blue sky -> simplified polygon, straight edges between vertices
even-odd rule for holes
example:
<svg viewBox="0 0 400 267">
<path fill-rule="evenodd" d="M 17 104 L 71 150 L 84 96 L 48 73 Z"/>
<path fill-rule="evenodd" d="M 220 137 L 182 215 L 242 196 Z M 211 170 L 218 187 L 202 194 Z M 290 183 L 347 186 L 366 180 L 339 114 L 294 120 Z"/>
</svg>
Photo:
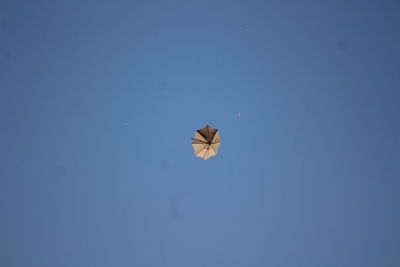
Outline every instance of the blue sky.
<svg viewBox="0 0 400 267">
<path fill-rule="evenodd" d="M 37 1 L 3 1 L 0 7 L 0 265 L 9 267 L 152 266 L 231 266 L 375 267 L 400 265 L 400 157 L 399 101 L 400 97 L 400 6 L 398 1 Z M 222 140 L 219 155 L 205 161 L 193 156 L 191 136 L 206 124 L 219 128 Z"/>
</svg>

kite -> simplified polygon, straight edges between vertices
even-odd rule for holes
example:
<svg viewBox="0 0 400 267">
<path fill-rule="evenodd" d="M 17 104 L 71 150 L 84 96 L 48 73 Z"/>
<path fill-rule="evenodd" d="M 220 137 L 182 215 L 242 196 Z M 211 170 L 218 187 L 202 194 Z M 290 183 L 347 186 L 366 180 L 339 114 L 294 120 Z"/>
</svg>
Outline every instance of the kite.
<svg viewBox="0 0 400 267">
<path fill-rule="evenodd" d="M 192 138 L 192 144 L 194 151 L 195 156 L 202 158 L 204 161 L 211 157 L 217 155 L 219 147 L 221 143 L 221 139 L 219 135 L 218 129 L 213 128 L 207 124 L 205 127 L 196 131 L 194 138 Z"/>
</svg>

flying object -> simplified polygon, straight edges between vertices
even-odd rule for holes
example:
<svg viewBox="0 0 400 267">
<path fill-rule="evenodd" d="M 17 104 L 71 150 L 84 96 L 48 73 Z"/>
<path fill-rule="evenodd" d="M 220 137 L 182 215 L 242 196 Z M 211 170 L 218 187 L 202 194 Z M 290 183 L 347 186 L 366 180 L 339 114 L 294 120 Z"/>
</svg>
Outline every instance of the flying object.
<svg viewBox="0 0 400 267">
<path fill-rule="evenodd" d="M 213 128 L 207 124 L 205 127 L 196 131 L 193 139 L 192 137 L 192 144 L 194 151 L 195 156 L 202 158 L 204 161 L 211 157 L 215 156 L 218 152 L 219 147 L 221 143 L 221 138 L 220 138 L 218 129 Z"/>
</svg>

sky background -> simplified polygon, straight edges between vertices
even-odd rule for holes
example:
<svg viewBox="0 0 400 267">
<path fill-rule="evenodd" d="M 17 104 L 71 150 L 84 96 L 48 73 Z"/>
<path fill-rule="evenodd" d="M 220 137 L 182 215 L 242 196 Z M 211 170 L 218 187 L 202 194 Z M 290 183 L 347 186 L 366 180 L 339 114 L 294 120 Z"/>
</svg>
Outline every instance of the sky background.
<svg viewBox="0 0 400 267">
<path fill-rule="evenodd" d="M 0 5 L 0 266 L 9 267 L 154 267 L 243 267 L 348 267 L 400 267 L 400 73 L 400 1 L 182 1 L 21 1 L 1 0 Z M 205 161 L 193 156 L 191 141 L 195 131 L 207 124 L 219 129 L 223 141 L 218 155 Z"/>
</svg>

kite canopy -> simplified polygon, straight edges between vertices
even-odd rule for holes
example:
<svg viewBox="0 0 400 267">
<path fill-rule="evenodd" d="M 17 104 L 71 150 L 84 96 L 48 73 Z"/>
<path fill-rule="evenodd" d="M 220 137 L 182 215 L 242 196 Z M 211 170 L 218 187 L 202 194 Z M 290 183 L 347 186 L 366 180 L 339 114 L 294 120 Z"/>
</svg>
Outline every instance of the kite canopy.
<svg viewBox="0 0 400 267">
<path fill-rule="evenodd" d="M 194 150 L 194 154 L 198 157 L 202 158 L 202 159 L 206 160 L 211 157 L 216 155 L 218 151 L 219 147 L 221 143 L 221 139 L 218 132 L 218 129 L 212 128 L 211 126 L 207 125 L 205 127 L 196 131 L 194 138 L 192 138 L 192 145 Z"/>
</svg>

